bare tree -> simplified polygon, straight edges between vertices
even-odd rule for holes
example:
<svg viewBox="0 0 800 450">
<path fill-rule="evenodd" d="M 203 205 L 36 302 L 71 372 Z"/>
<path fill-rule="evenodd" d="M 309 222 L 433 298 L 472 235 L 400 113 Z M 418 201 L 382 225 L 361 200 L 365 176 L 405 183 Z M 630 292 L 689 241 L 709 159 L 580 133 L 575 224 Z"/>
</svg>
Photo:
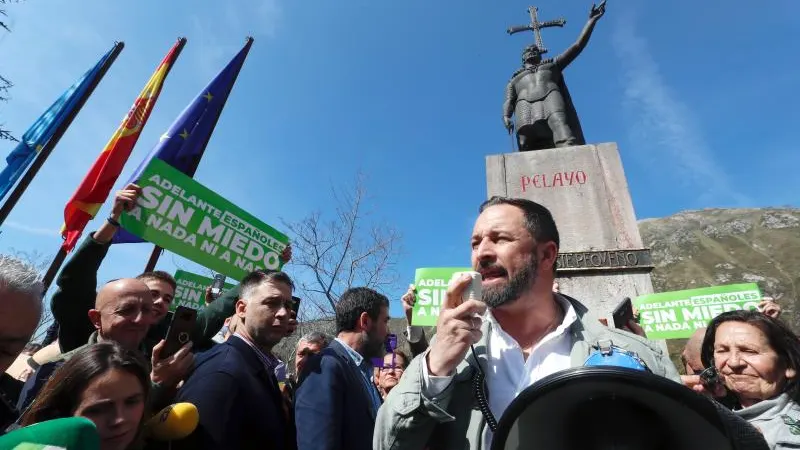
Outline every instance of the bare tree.
<svg viewBox="0 0 800 450">
<path fill-rule="evenodd" d="M 385 223 L 370 222 L 370 211 L 364 184 L 364 176 L 359 173 L 352 189 L 332 189 L 336 208 L 332 218 L 325 217 L 318 211 L 295 223 L 283 222 L 292 235 L 293 256 L 290 264 L 295 267 L 298 287 L 306 303 L 314 306 L 316 310 L 311 318 L 326 317 L 333 315 L 336 302 L 342 292 L 351 287 L 362 286 L 382 291 L 392 287 L 398 281 L 394 268 L 400 249 L 401 236 L 394 228 Z"/>
<path fill-rule="evenodd" d="M 43 274 L 45 273 L 49 266 L 54 255 L 47 255 L 44 253 L 36 250 L 32 251 L 26 251 L 18 250 L 14 248 L 10 248 L 8 253 L 12 256 L 30 264 Z M 47 332 L 48 327 L 53 323 L 54 319 L 49 307 L 49 302 L 45 302 L 41 319 L 39 325 L 30 341 L 33 342 L 41 342 Z"/>
<path fill-rule="evenodd" d="M 8 101 L 8 91 L 13 85 L 8 79 L 1 75 L 0 76 L 0 102 L 4 102 Z M 0 123 L 0 140 L 5 140 L 18 141 L 10 132 L 4 128 L 2 123 Z M 4 8 L 0 8 L 0 28 L 7 32 L 11 31 L 4 18 L 8 16 Z M 9 0 L 0 0 L 0 6 L 9 3 Z"/>
<path fill-rule="evenodd" d="M 7 13 L 6 13 L 5 9 L 0 9 L 0 28 L 2 28 L 9 32 L 11 31 L 7 24 L 5 22 L 2 18 L 7 17 Z M 0 0 L 0 4 L 6 4 L 10 2 L 7 0 Z"/>
</svg>

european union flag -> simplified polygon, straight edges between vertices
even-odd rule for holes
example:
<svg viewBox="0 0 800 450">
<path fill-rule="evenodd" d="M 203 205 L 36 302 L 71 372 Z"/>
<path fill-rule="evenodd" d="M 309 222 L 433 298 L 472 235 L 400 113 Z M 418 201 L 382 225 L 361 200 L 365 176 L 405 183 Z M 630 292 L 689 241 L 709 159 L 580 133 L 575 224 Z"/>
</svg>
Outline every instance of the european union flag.
<svg viewBox="0 0 800 450">
<path fill-rule="evenodd" d="M 161 159 L 187 175 L 193 176 L 235 81 L 252 44 L 253 40 L 249 38 L 246 45 L 228 64 L 197 96 L 184 110 L 161 137 L 158 143 L 137 168 L 127 183 L 135 182 L 153 158 Z M 137 243 L 145 241 L 123 229 L 119 229 L 111 243 Z"/>
<path fill-rule="evenodd" d="M 102 69 L 116 48 L 117 44 L 102 57 L 93 68 L 88 71 L 69 88 L 47 109 L 23 135 L 20 143 L 6 158 L 8 165 L 0 174 L 0 200 L 2 200 L 34 160 L 36 156 L 68 117 L 73 110 L 81 105 L 81 101 L 95 82 L 98 76 L 101 76 Z"/>
</svg>

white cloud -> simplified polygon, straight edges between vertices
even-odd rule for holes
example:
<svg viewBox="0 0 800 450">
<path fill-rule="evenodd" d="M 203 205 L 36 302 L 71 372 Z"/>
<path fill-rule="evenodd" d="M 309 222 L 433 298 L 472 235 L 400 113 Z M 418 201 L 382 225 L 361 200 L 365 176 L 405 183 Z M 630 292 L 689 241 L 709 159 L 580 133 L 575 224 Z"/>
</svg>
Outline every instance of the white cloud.
<svg viewBox="0 0 800 450">
<path fill-rule="evenodd" d="M 623 72 L 623 83 L 625 90 L 623 107 L 629 122 L 629 132 L 639 159 L 644 159 L 656 170 L 663 173 L 665 169 L 674 174 L 671 178 L 697 194 L 698 202 L 702 204 L 746 204 L 750 201 L 736 189 L 715 160 L 692 111 L 678 96 L 675 90 L 664 80 L 659 66 L 651 54 L 647 42 L 637 31 L 634 12 L 627 10 L 620 13 L 618 21 L 614 28 L 613 45 Z"/>
<path fill-rule="evenodd" d="M 59 230 L 52 229 L 40 227 L 31 226 L 26 224 L 13 221 L 6 221 L 3 225 L 8 227 L 22 232 L 28 234 L 40 236 L 44 236 L 51 237 L 60 235 Z"/>
</svg>

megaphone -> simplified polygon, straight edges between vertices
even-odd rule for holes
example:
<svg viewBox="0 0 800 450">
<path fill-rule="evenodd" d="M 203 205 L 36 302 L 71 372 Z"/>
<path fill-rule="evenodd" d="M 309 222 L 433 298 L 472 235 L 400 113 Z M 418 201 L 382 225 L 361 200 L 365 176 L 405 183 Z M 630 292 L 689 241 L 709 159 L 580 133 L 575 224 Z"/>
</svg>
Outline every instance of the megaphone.
<svg viewBox="0 0 800 450">
<path fill-rule="evenodd" d="M 761 433 L 748 423 L 717 403 L 675 382 L 640 369 L 607 365 L 579 367 L 557 372 L 528 387 L 515 398 L 504 412 L 493 435 L 491 450 L 519 450 L 526 449 L 551 450 L 768 450 L 768 446 Z"/>
</svg>

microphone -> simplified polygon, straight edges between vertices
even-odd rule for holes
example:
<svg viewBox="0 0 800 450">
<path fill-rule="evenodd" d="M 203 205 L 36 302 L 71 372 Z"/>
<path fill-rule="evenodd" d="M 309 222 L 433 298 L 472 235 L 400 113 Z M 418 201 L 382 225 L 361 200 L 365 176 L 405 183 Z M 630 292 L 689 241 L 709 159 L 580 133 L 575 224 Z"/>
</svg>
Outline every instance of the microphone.
<svg viewBox="0 0 800 450">
<path fill-rule="evenodd" d="M 149 420 L 145 426 L 149 437 L 159 441 L 170 441 L 183 439 L 188 436 L 197 428 L 199 421 L 199 414 L 196 406 L 191 403 L 184 402 L 167 406 Z"/>
<path fill-rule="evenodd" d="M 69 417 L 46 421 L 14 430 L 0 437 L 0 449 L 31 448 L 47 448 L 71 450 L 100 450 L 100 440 L 99 435 L 93 422 L 83 417 Z"/>
</svg>

